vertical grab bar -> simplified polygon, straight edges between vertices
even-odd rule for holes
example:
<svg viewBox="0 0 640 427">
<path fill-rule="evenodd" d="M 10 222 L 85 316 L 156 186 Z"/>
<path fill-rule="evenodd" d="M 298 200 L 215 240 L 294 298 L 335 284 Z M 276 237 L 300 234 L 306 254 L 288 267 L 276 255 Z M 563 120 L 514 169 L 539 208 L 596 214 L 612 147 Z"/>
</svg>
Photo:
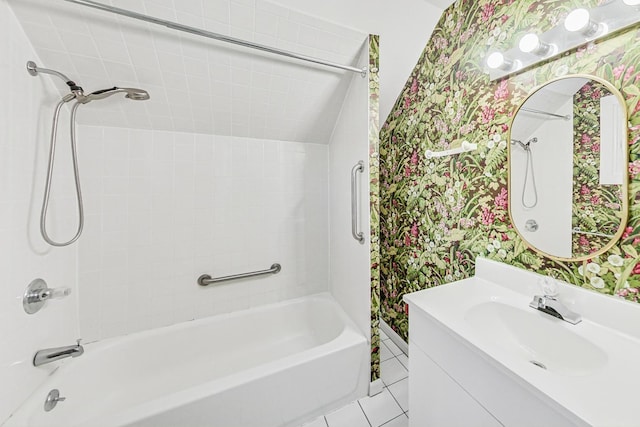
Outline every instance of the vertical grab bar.
<svg viewBox="0 0 640 427">
<path fill-rule="evenodd" d="M 365 240 L 363 232 L 358 231 L 359 205 L 359 201 L 357 181 L 356 176 L 358 172 L 364 172 L 364 161 L 360 161 L 351 169 L 351 202 L 352 230 L 352 234 L 353 238 L 359 242 L 360 244 L 364 244 L 364 240 Z"/>
</svg>

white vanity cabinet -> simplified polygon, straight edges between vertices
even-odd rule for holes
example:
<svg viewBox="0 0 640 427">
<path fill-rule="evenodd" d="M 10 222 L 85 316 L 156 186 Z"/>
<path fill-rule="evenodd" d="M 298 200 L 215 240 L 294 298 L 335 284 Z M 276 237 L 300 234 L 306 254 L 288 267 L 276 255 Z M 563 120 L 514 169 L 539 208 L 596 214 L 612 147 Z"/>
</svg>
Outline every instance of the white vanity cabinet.
<svg viewBox="0 0 640 427">
<path fill-rule="evenodd" d="M 489 360 L 449 330 L 415 306 L 410 306 L 410 339 L 409 343 L 410 365 L 409 388 L 409 427 L 541 427 L 586 426 L 581 421 L 569 419 L 550 404 L 544 402 L 531 390 L 507 372 L 494 361 Z"/>
<path fill-rule="evenodd" d="M 569 427 L 573 426 L 622 427 L 638 427 L 636 379 L 640 378 L 640 332 L 632 326 L 640 323 L 640 306 L 566 284 L 559 284 L 559 301 L 583 317 L 581 322 L 573 324 L 530 307 L 529 303 L 540 290 L 538 282 L 543 276 L 493 261 L 477 258 L 475 277 L 405 295 L 404 300 L 409 304 L 409 342 L 410 364 L 409 389 L 409 426 L 414 427 Z"/>
</svg>

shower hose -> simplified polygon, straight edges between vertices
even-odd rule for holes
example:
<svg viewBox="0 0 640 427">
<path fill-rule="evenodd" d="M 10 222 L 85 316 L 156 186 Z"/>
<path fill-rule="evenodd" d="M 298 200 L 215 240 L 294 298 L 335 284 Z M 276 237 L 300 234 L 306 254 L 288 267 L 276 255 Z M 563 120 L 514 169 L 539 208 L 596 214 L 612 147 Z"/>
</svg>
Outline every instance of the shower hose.
<svg viewBox="0 0 640 427">
<path fill-rule="evenodd" d="M 526 160 L 525 175 L 523 185 L 521 203 L 526 208 L 532 208 L 537 205 L 538 199 L 536 184 L 535 179 L 534 169 L 532 153 L 529 141 L 526 145 L 524 145 L 527 158 Z M 528 180 L 529 170 L 531 174 L 531 180 L 533 191 L 534 199 L 532 205 L 527 205 L 525 201 L 525 196 Z"/>
<path fill-rule="evenodd" d="M 52 176 L 54 166 L 56 142 L 59 117 L 61 108 L 66 103 L 76 98 L 72 93 L 63 98 L 57 105 L 54 112 L 50 143 L 49 157 L 44 196 L 43 201 L 40 218 L 40 229 L 42 236 L 47 243 L 53 246 L 60 247 L 68 246 L 76 241 L 81 235 L 84 225 L 84 213 L 78 166 L 76 139 L 75 119 L 77 109 L 81 103 L 76 102 L 71 109 L 70 118 L 70 139 L 76 195 L 78 211 L 78 226 L 75 235 L 69 240 L 65 242 L 58 242 L 53 240 L 47 232 L 46 221 L 51 189 Z"/>
</svg>

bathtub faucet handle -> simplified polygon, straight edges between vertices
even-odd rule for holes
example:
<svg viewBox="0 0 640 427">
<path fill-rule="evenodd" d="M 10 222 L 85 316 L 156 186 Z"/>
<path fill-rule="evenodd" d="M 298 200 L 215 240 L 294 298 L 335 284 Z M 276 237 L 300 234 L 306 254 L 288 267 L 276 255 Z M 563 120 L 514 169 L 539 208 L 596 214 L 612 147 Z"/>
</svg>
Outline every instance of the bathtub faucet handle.
<svg viewBox="0 0 640 427">
<path fill-rule="evenodd" d="M 33 314 L 40 310 L 49 299 L 58 299 L 63 298 L 71 294 L 71 289 L 67 287 L 59 288 L 49 288 L 46 282 L 42 279 L 39 278 L 32 281 L 28 286 L 23 296 L 23 308 L 27 314 Z"/>
</svg>

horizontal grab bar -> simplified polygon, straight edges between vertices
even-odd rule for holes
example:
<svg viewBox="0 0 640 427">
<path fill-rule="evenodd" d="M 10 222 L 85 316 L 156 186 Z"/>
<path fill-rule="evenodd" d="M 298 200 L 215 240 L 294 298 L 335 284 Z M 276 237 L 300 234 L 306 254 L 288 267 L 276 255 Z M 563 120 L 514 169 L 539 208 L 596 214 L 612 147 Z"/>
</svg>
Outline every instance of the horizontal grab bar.
<svg viewBox="0 0 640 427">
<path fill-rule="evenodd" d="M 199 277 L 197 281 L 198 285 L 203 286 L 208 286 L 208 285 L 232 280 L 251 277 L 269 274 L 278 274 L 281 270 L 281 265 L 275 262 L 269 269 L 239 274 L 213 278 L 209 274 L 204 274 Z"/>
<path fill-rule="evenodd" d="M 583 231 L 579 228 L 575 226 L 572 230 L 573 235 L 574 234 L 580 234 L 591 235 L 601 237 L 613 238 L 615 236 L 603 233 L 595 232 Z"/>
</svg>

